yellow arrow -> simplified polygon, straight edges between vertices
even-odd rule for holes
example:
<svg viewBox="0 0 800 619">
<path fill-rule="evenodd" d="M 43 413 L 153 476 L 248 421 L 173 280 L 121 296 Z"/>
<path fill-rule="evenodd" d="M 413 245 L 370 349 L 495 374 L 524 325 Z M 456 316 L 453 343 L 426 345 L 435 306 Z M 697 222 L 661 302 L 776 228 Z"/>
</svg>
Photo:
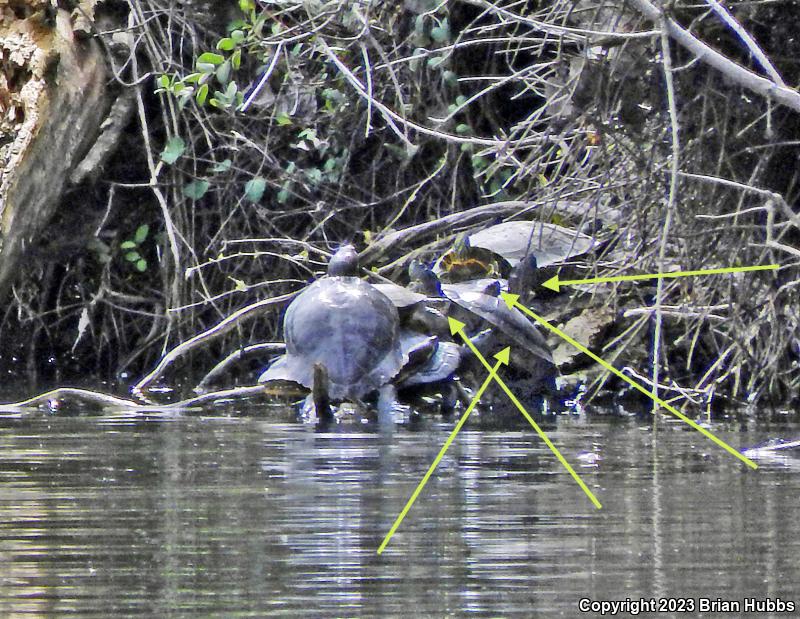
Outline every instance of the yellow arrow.
<svg viewBox="0 0 800 619">
<path fill-rule="evenodd" d="M 598 509 L 602 508 L 601 504 L 560 452 L 526 410 L 506 384 L 499 376 L 495 375 L 494 379 L 503 390 L 549 448 Z M 473 353 L 485 367 L 491 370 L 491 366 L 464 332 L 464 323 L 449 317 L 448 318 L 452 335 L 459 334 Z"/>
<path fill-rule="evenodd" d="M 458 433 L 466 422 L 470 414 L 491 382 L 500 366 L 508 364 L 510 349 L 507 347 L 495 355 L 497 362 L 494 367 L 490 367 L 490 373 L 478 390 L 469 405 L 448 437 L 440 451 L 419 483 L 377 550 L 377 554 L 381 554 L 402 522 L 446 452 Z"/>
<path fill-rule="evenodd" d="M 542 286 L 551 290 L 559 292 L 561 286 L 565 286 L 579 284 L 587 284 L 628 281 L 684 277 L 693 276 L 769 270 L 774 270 L 780 267 L 776 264 L 762 265 L 742 267 L 731 267 L 689 271 L 680 271 L 655 274 L 644 274 L 593 278 L 578 280 L 559 280 L 558 274 L 541 284 Z"/>
<path fill-rule="evenodd" d="M 674 415 L 749 466 L 754 469 L 758 468 L 754 462 L 701 426 L 664 401 L 657 397 L 646 388 L 630 378 L 562 331 L 552 325 L 529 309 L 518 302 L 519 295 L 500 293 L 509 308 L 517 308 L 591 358 L 595 361 L 642 393 L 654 400 L 658 405 L 664 408 Z"/>
</svg>

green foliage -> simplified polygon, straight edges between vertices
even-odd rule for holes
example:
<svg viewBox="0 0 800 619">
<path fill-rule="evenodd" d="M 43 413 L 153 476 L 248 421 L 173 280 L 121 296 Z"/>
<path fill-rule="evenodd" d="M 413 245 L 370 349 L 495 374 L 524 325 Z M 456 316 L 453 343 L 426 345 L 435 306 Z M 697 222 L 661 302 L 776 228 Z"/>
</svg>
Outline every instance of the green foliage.
<svg viewBox="0 0 800 619">
<path fill-rule="evenodd" d="M 145 258 L 141 255 L 140 251 L 141 247 L 147 239 L 149 234 L 149 227 L 146 223 L 138 227 L 134 233 L 133 237 L 125 241 L 120 244 L 120 249 L 125 251 L 123 255 L 124 260 L 132 265 L 138 272 L 142 273 L 147 270 L 148 264 Z"/>
<path fill-rule="evenodd" d="M 185 151 L 185 144 L 182 138 L 175 136 L 170 138 L 160 156 L 161 160 L 168 164 L 172 164 L 176 162 Z"/>
<path fill-rule="evenodd" d="M 164 92 L 176 97 L 181 108 L 193 97 L 198 106 L 202 107 L 207 104 L 220 110 L 234 111 L 241 107 L 244 101 L 244 91 L 235 80 L 233 75 L 241 68 L 243 57 L 247 54 L 257 57 L 267 17 L 265 13 L 257 14 L 255 1 L 240 1 L 239 6 L 243 13 L 243 18 L 233 22 L 227 35 L 218 40 L 214 47 L 215 51 L 209 50 L 202 52 L 195 61 L 194 71 L 184 76 L 163 74 L 157 78 L 157 93 Z"/>
<path fill-rule="evenodd" d="M 266 189 L 266 179 L 259 177 L 255 177 L 248 181 L 245 187 L 245 196 L 250 202 L 256 203 L 260 201 Z"/>
<path fill-rule="evenodd" d="M 201 179 L 190 182 L 183 187 L 183 194 L 192 200 L 200 200 L 206 193 L 210 186 L 209 180 Z"/>
</svg>

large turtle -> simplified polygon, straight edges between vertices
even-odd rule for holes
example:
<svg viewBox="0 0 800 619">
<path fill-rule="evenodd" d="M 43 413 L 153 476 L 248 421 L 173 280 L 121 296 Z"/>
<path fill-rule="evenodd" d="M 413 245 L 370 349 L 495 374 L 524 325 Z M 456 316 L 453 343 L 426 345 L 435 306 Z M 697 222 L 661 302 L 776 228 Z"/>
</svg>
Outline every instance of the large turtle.
<svg viewBox="0 0 800 619">
<path fill-rule="evenodd" d="M 337 250 L 329 263 L 328 276 L 315 281 L 293 300 L 284 315 L 284 335 L 287 352 L 276 360 L 259 378 L 259 382 L 282 380 L 295 382 L 311 389 L 314 403 L 321 418 L 330 417 L 329 400 L 358 401 L 387 384 L 409 359 L 401 344 L 398 313 L 393 303 L 375 287 L 357 278 L 358 258 L 354 248 L 348 245 Z"/>
</svg>

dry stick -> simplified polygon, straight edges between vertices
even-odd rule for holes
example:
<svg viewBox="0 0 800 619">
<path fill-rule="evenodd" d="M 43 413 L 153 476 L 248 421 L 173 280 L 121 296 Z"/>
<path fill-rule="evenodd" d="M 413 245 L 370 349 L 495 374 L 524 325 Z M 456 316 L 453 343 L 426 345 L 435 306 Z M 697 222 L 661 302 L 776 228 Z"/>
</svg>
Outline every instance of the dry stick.
<svg viewBox="0 0 800 619">
<path fill-rule="evenodd" d="M 730 29 L 734 31 L 764 70 L 777 85 L 781 87 L 786 87 L 785 82 L 754 39 L 750 35 L 741 25 L 718 0 L 705 0 L 715 12 Z"/>
<path fill-rule="evenodd" d="M 203 378 L 194 389 L 195 393 L 202 394 L 206 391 L 209 384 L 226 371 L 228 367 L 244 358 L 257 354 L 283 352 L 285 349 L 285 344 L 281 342 L 271 342 L 269 343 L 260 343 L 244 347 L 235 351 L 214 366 Z"/>
<path fill-rule="evenodd" d="M 137 408 L 142 405 L 130 399 L 122 398 L 99 392 L 75 388 L 57 388 L 38 395 L 18 402 L 0 405 L 0 410 L 7 411 L 11 410 L 16 411 L 34 406 L 39 403 L 44 403 L 54 399 L 59 399 L 69 396 L 74 396 L 79 397 L 102 404 L 119 407 L 128 407 Z"/>
<path fill-rule="evenodd" d="M 61 400 L 71 397 L 99 404 L 105 407 L 132 409 L 138 414 L 143 414 L 148 412 L 177 411 L 185 410 L 210 401 L 228 400 L 254 395 L 260 395 L 264 393 L 264 389 L 262 385 L 246 386 L 211 392 L 169 404 L 161 405 L 144 405 L 132 400 L 96 391 L 76 388 L 58 388 L 18 402 L 4 404 L 0 404 L 0 412 L 7 412 L 22 413 L 41 404 L 48 404 L 52 400 Z"/>
<path fill-rule="evenodd" d="M 718 70 L 733 81 L 742 86 L 764 97 L 770 97 L 779 103 L 800 112 L 800 93 L 790 88 L 778 85 L 773 81 L 763 77 L 739 65 L 707 45 L 698 39 L 671 19 L 665 16 L 660 9 L 648 0 L 630 0 L 632 5 L 649 19 L 655 22 L 661 22 L 669 35 L 678 43 L 707 64 Z"/>
<path fill-rule="evenodd" d="M 337 67 L 341 73 L 359 95 L 379 111 L 388 125 L 406 145 L 407 149 L 415 151 L 418 147 L 411 143 L 400 130 L 395 123 L 399 123 L 419 133 L 441 139 L 452 143 L 488 146 L 499 148 L 507 148 L 514 145 L 519 146 L 539 144 L 545 141 L 546 137 L 538 135 L 529 138 L 515 139 L 491 139 L 475 137 L 464 137 L 433 129 L 404 118 L 370 95 L 365 87 L 342 61 L 337 56 L 322 38 L 317 39 L 328 57 Z"/>
<path fill-rule="evenodd" d="M 466 210 L 396 231 L 375 240 L 360 254 L 359 259 L 364 264 L 370 264 L 375 262 L 389 250 L 406 243 L 412 242 L 422 237 L 446 230 L 449 232 L 452 225 L 461 225 L 465 226 L 499 216 L 506 217 L 534 207 L 539 205 L 528 201 L 503 201 Z"/>
<path fill-rule="evenodd" d="M 672 69 L 670 44 L 664 22 L 662 22 L 661 40 L 662 56 L 662 63 L 666 86 L 670 121 L 672 154 L 671 170 L 667 210 L 660 237 L 660 244 L 658 258 L 658 273 L 663 272 L 665 265 L 667 244 L 673 215 L 676 205 L 677 184 L 680 165 L 680 146 L 678 134 L 679 128 Z M 656 296 L 656 309 L 653 342 L 653 351 L 652 384 L 654 422 L 657 418 L 655 415 L 659 407 L 657 403 L 658 397 L 660 352 L 662 324 L 663 320 L 662 307 L 664 292 L 664 280 L 660 277 L 657 281 Z"/>
<path fill-rule="evenodd" d="M 169 351 L 159 362 L 154 369 L 132 388 L 131 392 L 137 395 L 143 394 L 154 381 L 161 376 L 166 369 L 180 357 L 200 346 L 219 337 L 231 330 L 243 321 L 248 320 L 255 317 L 265 310 L 282 305 L 292 300 L 298 293 L 294 292 L 263 300 L 245 307 L 235 312 L 211 328 L 198 334 Z"/>
</svg>

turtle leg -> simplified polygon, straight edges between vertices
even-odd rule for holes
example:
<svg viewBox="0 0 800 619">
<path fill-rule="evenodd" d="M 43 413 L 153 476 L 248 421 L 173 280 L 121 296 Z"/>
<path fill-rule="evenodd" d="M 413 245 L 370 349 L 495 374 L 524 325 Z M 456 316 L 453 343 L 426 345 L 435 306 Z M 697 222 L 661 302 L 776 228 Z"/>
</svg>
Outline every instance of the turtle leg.
<svg viewBox="0 0 800 619">
<path fill-rule="evenodd" d="M 457 403 L 459 402 L 460 396 L 456 382 L 452 380 L 442 385 L 441 392 L 441 412 L 443 416 L 450 416 L 454 413 Z"/>
<path fill-rule="evenodd" d="M 455 392 L 457 398 L 466 409 L 471 403 L 473 398 L 463 385 L 459 380 L 452 381 Z"/>
<path fill-rule="evenodd" d="M 331 421 L 333 417 L 330 404 L 328 375 L 327 370 L 322 364 L 318 363 L 314 365 L 312 388 L 311 393 L 317 416 L 320 421 Z"/>
<path fill-rule="evenodd" d="M 387 383 L 380 388 L 378 396 L 377 408 L 378 418 L 378 422 L 381 427 L 388 429 L 393 428 L 395 421 L 395 412 L 397 405 L 397 391 L 395 387 L 392 383 Z"/>
</svg>

